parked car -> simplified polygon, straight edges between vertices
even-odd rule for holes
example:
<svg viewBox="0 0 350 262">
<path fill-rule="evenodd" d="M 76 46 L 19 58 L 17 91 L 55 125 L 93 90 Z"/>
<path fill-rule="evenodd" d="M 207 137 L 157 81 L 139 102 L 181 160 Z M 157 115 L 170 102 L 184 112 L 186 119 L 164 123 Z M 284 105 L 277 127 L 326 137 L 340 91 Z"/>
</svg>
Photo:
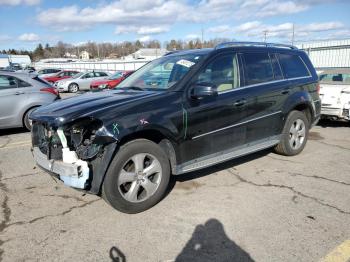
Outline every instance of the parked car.
<svg viewBox="0 0 350 262">
<path fill-rule="evenodd" d="M 40 106 L 49 104 L 58 99 L 59 99 L 58 92 L 48 83 L 41 79 L 35 74 L 8 72 L 2 71 L 4 72 L 0 72 L 0 129 L 17 127 L 21 127 L 23 126 L 30 130 L 31 126 L 31 122 L 29 118 L 30 113 Z"/>
<path fill-rule="evenodd" d="M 52 84 L 53 84 L 57 81 L 73 77 L 75 75 L 80 72 L 73 70 L 64 70 L 62 71 L 61 71 L 52 76 L 47 76 L 41 77 L 45 80 Z"/>
<path fill-rule="evenodd" d="M 110 75 L 109 73 L 105 72 L 98 71 L 95 71 L 91 72 L 82 72 L 75 75 L 71 78 L 58 81 L 55 85 L 57 88 L 59 92 L 67 92 L 75 93 L 80 90 L 90 90 L 90 86 L 92 81 L 100 79 L 107 79 Z"/>
<path fill-rule="evenodd" d="M 322 103 L 321 114 L 323 118 L 340 119 L 350 120 L 350 115 L 349 111 L 350 107 L 350 69 L 333 69 L 331 70 L 326 70 L 321 73 L 319 77 L 320 81 L 320 95 Z"/>
<path fill-rule="evenodd" d="M 62 71 L 61 69 L 53 68 L 48 68 L 46 69 L 42 69 L 38 71 L 37 72 L 38 75 L 42 77 L 47 77 L 52 76 Z"/>
<path fill-rule="evenodd" d="M 117 85 L 134 72 L 135 71 L 121 71 L 114 74 L 108 78 L 104 80 L 97 80 L 92 82 L 90 86 L 90 89 L 112 89 L 116 87 Z"/>
<path fill-rule="evenodd" d="M 107 92 L 90 93 L 64 100 L 36 110 L 31 116 L 34 124 L 32 130 L 34 159 L 39 166 L 56 174 L 65 184 L 97 194 L 101 192 L 103 197 L 116 209 L 129 213 L 141 212 L 156 204 L 165 194 L 171 174 L 178 175 L 214 165 L 227 160 L 272 147 L 277 153 L 289 156 L 299 154 L 305 146 L 309 130 L 319 119 L 321 106 L 318 91 L 318 77 L 306 53 L 291 46 L 256 43 L 234 43 L 223 43 L 212 49 L 190 50 L 173 53 L 152 61 L 139 69 L 119 84 L 118 88 Z M 165 81 L 165 73 L 159 74 L 160 71 L 167 72 L 167 81 Z M 157 74 L 161 81 L 155 81 Z"/>
</svg>

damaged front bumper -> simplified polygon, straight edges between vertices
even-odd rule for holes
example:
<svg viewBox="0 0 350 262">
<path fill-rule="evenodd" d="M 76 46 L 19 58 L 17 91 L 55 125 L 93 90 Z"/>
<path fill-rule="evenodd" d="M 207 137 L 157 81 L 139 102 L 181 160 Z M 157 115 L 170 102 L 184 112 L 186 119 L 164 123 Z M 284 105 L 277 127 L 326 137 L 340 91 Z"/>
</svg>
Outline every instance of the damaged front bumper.
<svg viewBox="0 0 350 262">
<path fill-rule="evenodd" d="M 81 189 L 85 189 L 87 184 L 89 177 L 90 170 L 87 164 L 87 162 L 80 160 L 74 163 L 66 163 L 60 160 L 52 160 L 54 159 L 49 160 L 46 155 L 42 153 L 38 147 L 33 147 L 33 155 L 37 165 L 46 170 L 59 176 L 59 177 L 66 185 L 77 188 Z"/>
<path fill-rule="evenodd" d="M 49 172 L 54 174 L 68 186 L 86 190 L 94 194 L 98 194 L 106 172 L 116 146 L 116 140 L 103 125 L 96 121 L 82 120 L 65 126 L 57 127 L 52 127 L 45 123 L 34 121 L 32 129 L 32 150 L 34 158 L 38 166 Z"/>
</svg>

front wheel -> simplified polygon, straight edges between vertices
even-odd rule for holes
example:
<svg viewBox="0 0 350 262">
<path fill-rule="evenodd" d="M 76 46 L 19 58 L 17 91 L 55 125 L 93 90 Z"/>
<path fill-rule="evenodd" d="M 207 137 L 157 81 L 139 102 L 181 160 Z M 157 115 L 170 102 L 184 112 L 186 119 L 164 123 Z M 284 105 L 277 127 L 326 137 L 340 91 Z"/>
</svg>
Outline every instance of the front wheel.
<svg viewBox="0 0 350 262">
<path fill-rule="evenodd" d="M 275 148 L 275 152 L 282 155 L 291 156 L 299 154 L 304 148 L 308 137 L 309 129 L 309 122 L 307 118 L 303 112 L 297 111 L 291 111 L 288 116 L 286 120 L 285 125 L 283 129 L 281 140 L 279 144 Z"/>
<path fill-rule="evenodd" d="M 169 182 L 170 174 L 170 166 L 169 161 L 164 151 L 158 145 L 151 141 L 144 139 L 137 139 L 122 146 L 114 158 L 103 182 L 102 194 L 105 200 L 118 210 L 127 213 L 138 213 L 146 210 L 158 203 L 163 197 L 166 191 Z"/>
<path fill-rule="evenodd" d="M 73 83 L 69 85 L 68 90 L 70 93 L 76 93 L 79 89 L 79 88 L 78 84 L 74 83 Z"/>
</svg>

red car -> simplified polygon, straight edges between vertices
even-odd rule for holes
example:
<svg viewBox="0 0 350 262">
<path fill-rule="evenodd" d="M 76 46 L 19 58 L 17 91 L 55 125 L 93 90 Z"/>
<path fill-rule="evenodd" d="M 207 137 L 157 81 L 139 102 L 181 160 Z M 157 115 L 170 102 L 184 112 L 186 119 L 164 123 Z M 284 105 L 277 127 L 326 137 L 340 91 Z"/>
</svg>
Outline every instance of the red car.
<svg viewBox="0 0 350 262">
<path fill-rule="evenodd" d="M 93 81 L 90 86 L 90 89 L 112 89 L 115 87 L 126 78 L 134 72 L 135 71 L 121 71 L 114 74 L 107 79 Z"/>
<path fill-rule="evenodd" d="M 48 82 L 53 84 L 54 83 L 57 81 L 68 78 L 70 78 L 76 74 L 80 72 L 77 71 L 69 70 L 64 70 L 59 72 L 53 76 L 43 77 L 42 78 Z"/>
</svg>

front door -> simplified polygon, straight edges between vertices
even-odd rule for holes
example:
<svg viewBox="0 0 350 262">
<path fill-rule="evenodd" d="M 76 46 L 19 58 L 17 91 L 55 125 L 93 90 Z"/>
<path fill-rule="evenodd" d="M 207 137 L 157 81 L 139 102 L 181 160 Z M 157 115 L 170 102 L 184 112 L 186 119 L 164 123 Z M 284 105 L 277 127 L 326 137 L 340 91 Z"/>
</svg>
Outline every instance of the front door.
<svg viewBox="0 0 350 262">
<path fill-rule="evenodd" d="M 189 88 L 189 94 L 192 87 L 197 84 L 208 84 L 216 86 L 218 92 L 218 96 L 212 96 L 196 100 L 188 96 L 184 99 L 183 107 L 184 119 L 187 125 L 186 141 L 182 144 L 181 153 L 183 162 L 219 153 L 239 146 L 245 143 L 246 130 L 243 122 L 246 116 L 245 107 L 251 102 L 247 95 L 246 90 L 240 88 L 240 74 L 238 58 L 235 53 L 225 53 L 214 57 L 195 77 Z"/>
</svg>

